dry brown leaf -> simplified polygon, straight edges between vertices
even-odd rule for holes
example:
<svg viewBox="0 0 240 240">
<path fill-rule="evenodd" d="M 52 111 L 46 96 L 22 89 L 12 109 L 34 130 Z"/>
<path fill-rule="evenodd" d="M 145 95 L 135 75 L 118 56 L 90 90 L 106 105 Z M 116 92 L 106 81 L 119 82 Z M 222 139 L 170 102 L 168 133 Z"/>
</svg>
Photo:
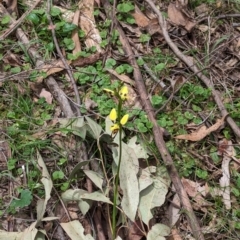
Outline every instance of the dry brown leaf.
<svg viewBox="0 0 240 240">
<path fill-rule="evenodd" d="M 22 63 L 20 57 L 18 55 L 11 53 L 13 52 L 8 51 L 8 53 L 4 55 L 3 59 L 2 59 L 4 63 L 8 64 L 12 66 L 22 66 Z"/>
<path fill-rule="evenodd" d="M 79 39 L 78 30 L 79 29 L 75 29 L 72 34 L 72 39 L 75 45 L 75 48 L 73 50 L 73 54 L 75 54 L 81 51 L 81 44 Z M 76 25 L 78 25 L 79 22 L 80 12 L 81 11 L 77 10 L 74 15 L 73 21 L 72 23 Z"/>
<path fill-rule="evenodd" d="M 168 7 L 168 16 L 171 22 L 178 26 L 186 27 L 184 28 L 188 31 L 190 31 L 194 27 L 196 23 L 192 21 L 191 20 L 182 9 L 177 3 L 170 3 Z"/>
<path fill-rule="evenodd" d="M 150 20 L 147 18 L 137 6 L 136 4 L 135 7 L 135 11 L 136 12 L 132 13 L 133 18 L 134 16 L 135 22 L 138 26 L 139 27 L 146 27 L 149 23 Z"/>
<path fill-rule="evenodd" d="M 131 240 L 139 240 L 143 238 L 144 236 L 143 231 L 140 229 L 142 229 L 142 225 L 140 221 L 141 220 L 137 220 L 134 224 L 133 222 L 129 228 L 129 234 L 128 239 Z"/>
<path fill-rule="evenodd" d="M 204 199 L 202 195 L 203 188 L 199 183 L 195 182 L 192 181 L 188 179 L 182 178 L 182 183 L 184 187 L 185 190 L 189 196 L 193 199 L 195 203 L 194 202 L 193 206 L 196 210 L 200 210 L 204 212 L 207 212 L 206 206 L 210 206 L 211 204 Z M 199 189 L 201 189 L 201 192 L 199 192 Z"/>
<path fill-rule="evenodd" d="M 93 12 L 94 12 L 94 0 L 83 0 L 79 2 L 79 8 L 81 12 L 79 23 L 80 28 L 84 31 L 87 37 L 85 43 L 88 48 L 95 46 L 97 50 L 99 52 L 102 52 L 100 44 L 102 40 L 100 36 L 100 34 L 96 26 L 96 25 Z"/>
<path fill-rule="evenodd" d="M 230 175 L 229 166 L 230 162 L 235 155 L 236 155 L 235 150 L 232 145 L 232 141 L 230 140 L 224 139 L 219 142 L 219 143 L 221 151 L 220 153 L 223 153 L 222 170 L 222 176 L 219 181 L 220 185 L 222 188 L 222 193 L 223 201 L 225 205 L 226 209 L 231 209 L 230 189 Z"/>
<path fill-rule="evenodd" d="M 135 85 L 135 82 L 126 75 L 124 74 L 118 74 L 115 70 L 111 69 L 106 69 L 108 72 L 120 80 L 125 83 L 127 83 L 133 86 Z"/>
<path fill-rule="evenodd" d="M 150 20 L 149 24 L 145 27 L 147 32 L 152 36 L 153 34 L 158 33 L 162 35 L 162 31 L 160 26 L 159 23 L 158 18 L 154 18 Z"/>
<path fill-rule="evenodd" d="M 9 13 L 12 15 L 12 13 L 15 13 L 18 17 L 18 15 L 17 0 L 3 0 L 3 1 L 5 4 Z"/>
<path fill-rule="evenodd" d="M 181 204 L 179 196 L 176 194 L 175 194 L 172 201 L 171 202 L 168 208 L 169 222 L 169 226 L 174 227 L 181 215 L 179 212 L 180 212 L 181 208 Z"/>
<path fill-rule="evenodd" d="M 182 239 L 177 229 L 175 228 L 174 227 L 171 231 L 171 235 L 172 239 L 170 240 L 182 240 Z"/>
<path fill-rule="evenodd" d="M 41 67 L 41 71 L 45 72 L 46 74 L 46 76 L 45 77 L 41 76 L 37 78 L 37 82 L 40 83 L 44 80 L 43 79 L 55 73 L 63 71 L 65 68 L 65 67 L 62 61 L 59 59 L 60 60 L 55 60 L 50 64 L 46 64 L 42 66 Z M 68 66 L 69 64 L 70 66 L 71 62 L 69 59 L 67 62 Z"/>
<path fill-rule="evenodd" d="M 186 25 L 187 21 L 187 20 L 184 16 L 182 12 L 177 8 L 175 3 L 170 3 L 168 7 L 168 16 L 171 21 L 172 22 L 177 25 L 184 26 Z"/>
<path fill-rule="evenodd" d="M 179 135 L 174 138 L 178 139 L 193 141 L 199 141 L 206 137 L 208 135 L 212 132 L 218 130 L 219 126 L 220 128 L 223 123 L 224 123 L 225 117 L 222 118 L 217 120 L 215 124 L 208 128 L 204 125 L 202 126 L 194 132 L 193 132 L 189 134 L 183 135 Z"/>
<path fill-rule="evenodd" d="M 47 89 L 43 88 L 39 96 L 45 98 L 45 99 L 48 104 L 52 104 L 53 97 L 51 93 L 45 90 Z"/>
</svg>

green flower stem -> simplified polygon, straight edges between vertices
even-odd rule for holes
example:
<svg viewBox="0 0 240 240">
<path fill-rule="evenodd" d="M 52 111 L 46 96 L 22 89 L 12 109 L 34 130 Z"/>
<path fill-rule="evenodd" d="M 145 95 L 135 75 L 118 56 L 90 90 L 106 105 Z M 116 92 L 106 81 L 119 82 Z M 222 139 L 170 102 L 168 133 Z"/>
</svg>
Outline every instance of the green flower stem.
<svg viewBox="0 0 240 240">
<path fill-rule="evenodd" d="M 121 116 L 122 103 L 122 99 L 120 98 L 119 97 L 118 109 L 118 113 L 117 113 L 118 118 L 119 130 L 119 157 L 117 169 L 117 173 L 115 178 L 114 191 L 113 211 L 112 218 L 112 229 L 113 239 L 117 238 L 116 237 L 116 224 L 117 206 L 118 186 L 119 182 L 119 178 L 120 168 L 122 156 L 122 126 L 120 122 Z"/>
</svg>

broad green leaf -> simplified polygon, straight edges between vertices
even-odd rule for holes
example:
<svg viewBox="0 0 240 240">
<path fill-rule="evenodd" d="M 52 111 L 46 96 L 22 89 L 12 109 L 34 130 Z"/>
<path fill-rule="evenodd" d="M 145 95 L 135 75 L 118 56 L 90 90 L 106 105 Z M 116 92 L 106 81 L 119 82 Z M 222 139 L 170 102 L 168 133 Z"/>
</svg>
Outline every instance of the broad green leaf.
<svg viewBox="0 0 240 240">
<path fill-rule="evenodd" d="M 170 233 L 171 232 L 169 227 L 163 224 L 157 223 L 159 224 L 155 224 L 148 233 L 147 238 L 147 240 L 164 240 L 166 239 L 165 236 L 168 236 Z"/>
<path fill-rule="evenodd" d="M 153 217 L 152 210 L 153 208 L 161 206 L 164 203 L 166 194 L 167 194 L 169 186 L 170 186 L 170 179 L 168 175 L 165 167 L 158 167 L 156 172 L 153 178 L 153 184 L 152 184 L 148 187 L 140 192 L 140 197 L 139 208 L 142 220 L 147 226 L 149 222 L 149 220 Z"/>
<path fill-rule="evenodd" d="M 139 167 L 138 159 L 136 155 L 133 150 L 124 143 L 122 143 L 122 157 L 120 169 L 120 186 L 123 192 L 123 196 L 121 204 L 122 208 L 124 212 L 129 218 L 132 221 L 134 221 L 139 202 L 139 188 L 137 176 L 138 171 Z M 119 158 L 119 148 L 114 146 L 113 151 L 113 157 L 116 164 L 118 164 Z M 118 145 L 118 138 L 115 138 L 115 141 Z"/>
<path fill-rule="evenodd" d="M 22 208 L 26 206 L 30 205 L 30 204 L 32 200 L 32 193 L 27 189 L 25 189 L 21 191 L 20 198 L 18 199 L 13 199 L 12 203 L 11 201 L 11 206 L 14 207 L 18 207 Z"/>
<path fill-rule="evenodd" d="M 132 10 L 134 10 L 134 5 L 133 7 L 132 3 L 128 2 L 120 4 L 117 5 L 117 10 L 122 13 L 127 13 Z"/>
<path fill-rule="evenodd" d="M 62 28 L 63 33 L 71 32 L 78 27 L 74 24 L 70 23 L 65 23 Z"/>
<path fill-rule="evenodd" d="M 40 19 L 37 14 L 33 13 L 30 13 L 27 17 L 27 19 L 33 22 L 34 24 L 38 24 L 40 20 Z"/>
<path fill-rule="evenodd" d="M 90 130 L 89 132 L 92 136 L 93 137 L 96 139 L 99 139 L 100 136 L 102 131 L 102 127 L 90 118 L 89 117 L 85 117 L 88 123 L 89 128 L 90 126 Z"/>
<path fill-rule="evenodd" d="M 102 190 L 103 178 L 104 177 L 99 174 L 91 170 L 83 170 L 83 171 L 88 177 L 98 188 Z"/>
<path fill-rule="evenodd" d="M 57 16 L 61 14 L 61 12 L 59 8 L 54 7 L 52 8 L 51 9 L 51 13 L 50 11 L 51 16 Z"/>
<path fill-rule="evenodd" d="M 78 136 L 82 138 L 83 139 L 85 139 L 86 135 L 87 126 L 84 121 L 84 118 L 82 117 L 75 119 L 62 118 L 58 119 L 59 123 L 60 123 L 60 127 L 63 128 L 70 129 L 73 133 L 73 134 Z"/>
<path fill-rule="evenodd" d="M 116 60 L 112 59 L 114 58 L 109 58 L 106 60 L 105 67 L 105 68 L 110 69 L 112 69 L 116 64 Z"/>
<path fill-rule="evenodd" d="M 94 239 L 90 234 L 84 235 L 84 229 L 80 222 L 77 220 L 72 221 L 67 223 L 60 223 L 60 224 L 66 233 L 67 233 L 71 240 L 94 240 Z"/>
</svg>

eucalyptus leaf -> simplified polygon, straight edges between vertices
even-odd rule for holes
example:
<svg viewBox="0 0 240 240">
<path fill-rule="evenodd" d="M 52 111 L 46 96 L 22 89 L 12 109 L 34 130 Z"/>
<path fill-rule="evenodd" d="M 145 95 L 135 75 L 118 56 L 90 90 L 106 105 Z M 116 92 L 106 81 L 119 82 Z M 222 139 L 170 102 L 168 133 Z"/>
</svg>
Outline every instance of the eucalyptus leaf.
<svg viewBox="0 0 240 240">
<path fill-rule="evenodd" d="M 60 224 L 66 233 L 67 233 L 71 240 L 94 240 L 94 239 L 90 234 L 84 235 L 84 229 L 80 222 L 77 220 L 75 220 L 70 222 L 64 223 L 60 223 Z"/>
<path fill-rule="evenodd" d="M 102 190 L 103 178 L 103 176 L 98 173 L 91 170 L 83 170 L 83 171 L 88 177 L 98 188 Z"/>
<path fill-rule="evenodd" d="M 99 139 L 100 136 L 102 131 L 102 127 L 90 118 L 89 117 L 85 117 L 88 123 L 89 128 L 90 126 L 90 130 L 89 132 L 92 136 L 95 139 Z"/>
<path fill-rule="evenodd" d="M 148 233 L 147 238 L 147 240 L 164 240 L 166 239 L 165 236 L 168 236 L 170 233 L 171 232 L 169 227 L 163 224 L 157 223 L 159 224 L 155 224 Z"/>
<path fill-rule="evenodd" d="M 74 135 L 81 137 L 83 139 L 85 139 L 86 135 L 87 127 L 86 123 L 84 122 L 84 118 L 82 117 L 74 119 L 62 118 L 58 119 L 59 123 L 60 123 L 60 127 L 63 128 L 70 129 Z"/>
<path fill-rule="evenodd" d="M 122 143 L 122 157 L 120 169 L 120 186 L 123 192 L 123 196 L 121 204 L 122 208 L 124 212 L 129 218 L 132 221 L 136 220 L 135 219 L 139 201 L 139 188 L 137 176 L 138 171 L 139 167 L 138 159 L 134 151 L 123 142 Z M 119 147 L 113 147 L 113 157 L 116 164 L 118 164 L 119 158 Z M 115 138 L 117 144 L 118 142 L 116 137 L 116 139 Z"/>
<path fill-rule="evenodd" d="M 165 201 L 165 197 L 168 191 L 168 189 L 170 185 L 170 179 L 165 167 L 162 166 L 157 168 L 157 170 L 156 174 L 152 177 L 153 181 L 153 184 L 144 189 L 140 192 L 140 196 L 139 209 L 141 216 L 143 222 L 147 225 L 148 225 L 149 221 L 153 216 L 152 211 L 153 208 L 161 206 Z"/>
</svg>

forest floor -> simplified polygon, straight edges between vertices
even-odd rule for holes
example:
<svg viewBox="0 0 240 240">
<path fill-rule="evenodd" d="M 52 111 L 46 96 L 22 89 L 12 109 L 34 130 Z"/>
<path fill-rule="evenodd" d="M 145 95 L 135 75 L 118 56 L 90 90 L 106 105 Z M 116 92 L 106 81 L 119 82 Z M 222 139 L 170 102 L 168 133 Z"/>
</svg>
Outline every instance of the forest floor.
<svg viewBox="0 0 240 240">
<path fill-rule="evenodd" d="M 109 1 L 105 0 L 34 0 L 1 0 L 0 8 L 0 169 L 0 239 L 32 240 L 37 239 L 92 239 L 167 240 L 240 239 L 240 4 L 239 0 L 170 1 L 138 0 Z"/>
</svg>

